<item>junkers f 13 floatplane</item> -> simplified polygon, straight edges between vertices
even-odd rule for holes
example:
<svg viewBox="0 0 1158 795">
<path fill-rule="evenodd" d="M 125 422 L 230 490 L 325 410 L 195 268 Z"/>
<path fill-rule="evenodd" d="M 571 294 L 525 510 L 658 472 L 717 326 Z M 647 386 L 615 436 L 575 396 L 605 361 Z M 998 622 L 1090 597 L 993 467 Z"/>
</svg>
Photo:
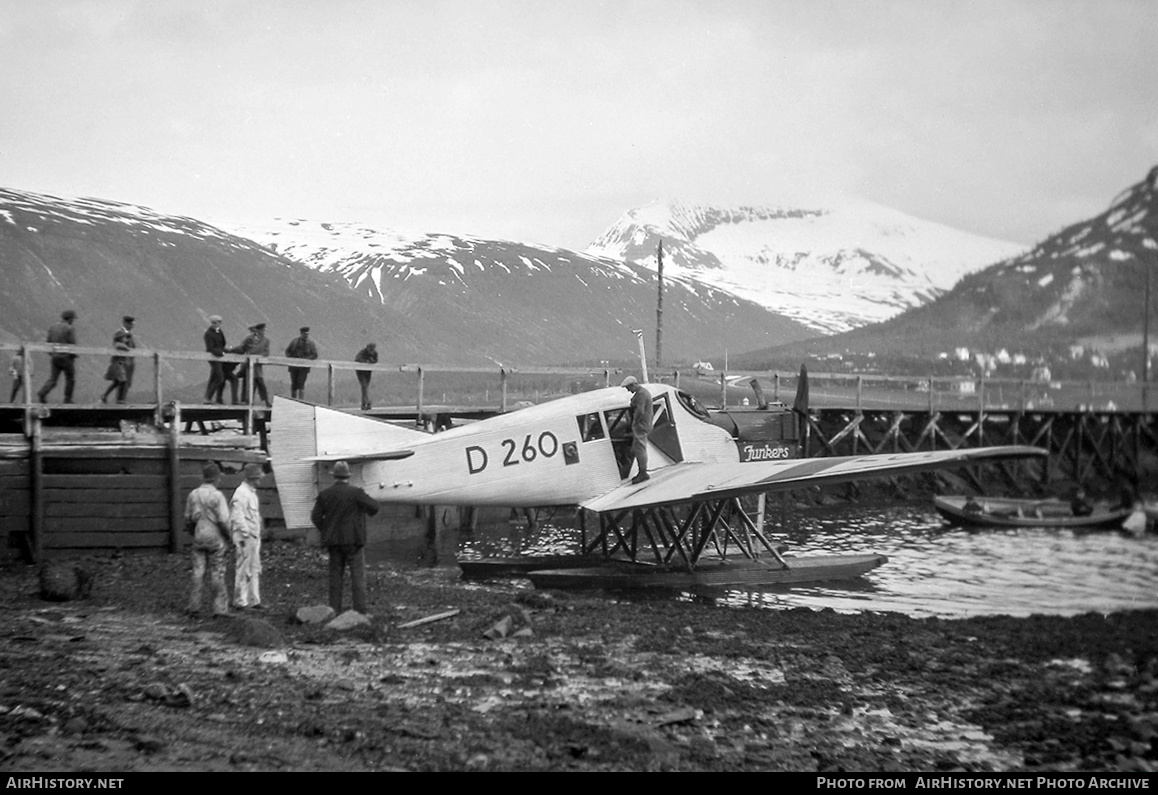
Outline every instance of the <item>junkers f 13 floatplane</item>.
<svg viewBox="0 0 1158 795">
<path fill-rule="evenodd" d="M 667 384 L 645 384 L 652 397 L 655 419 L 648 440 L 650 480 L 632 484 L 628 390 L 607 387 L 554 400 L 433 434 L 278 396 L 273 405 L 270 451 L 283 509 L 290 526 L 308 526 L 321 468 L 343 459 L 351 465 L 353 482 L 382 503 L 530 508 L 577 505 L 584 561 L 602 553 L 602 565 L 594 569 L 553 567 L 527 573 L 537 587 L 599 585 L 776 584 L 855 578 L 887 561 L 881 554 L 791 557 L 766 537 L 763 527 L 764 494 L 810 486 L 1044 455 L 1044 449 L 1020 446 L 805 459 L 797 458 L 796 414 L 787 406 L 741 411 L 708 411 L 686 392 Z M 740 502 L 747 495 L 758 495 L 755 519 Z M 587 511 L 598 516 L 598 531 L 588 532 Z"/>
</svg>

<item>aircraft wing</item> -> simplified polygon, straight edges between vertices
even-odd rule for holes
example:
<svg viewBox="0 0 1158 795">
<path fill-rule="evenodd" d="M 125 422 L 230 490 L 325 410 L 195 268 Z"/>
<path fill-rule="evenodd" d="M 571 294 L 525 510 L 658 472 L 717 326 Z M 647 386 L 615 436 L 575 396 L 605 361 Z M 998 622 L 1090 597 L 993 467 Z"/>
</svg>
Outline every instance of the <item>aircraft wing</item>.
<svg viewBox="0 0 1158 795">
<path fill-rule="evenodd" d="M 638 485 L 627 484 L 582 504 L 583 508 L 599 512 L 675 504 L 794 489 L 803 487 L 950 468 L 1010 459 L 1048 456 L 1047 450 L 1028 446 L 996 446 L 970 449 L 740 463 L 736 462 L 713 463 L 687 462 L 653 471 L 650 480 Z"/>
</svg>

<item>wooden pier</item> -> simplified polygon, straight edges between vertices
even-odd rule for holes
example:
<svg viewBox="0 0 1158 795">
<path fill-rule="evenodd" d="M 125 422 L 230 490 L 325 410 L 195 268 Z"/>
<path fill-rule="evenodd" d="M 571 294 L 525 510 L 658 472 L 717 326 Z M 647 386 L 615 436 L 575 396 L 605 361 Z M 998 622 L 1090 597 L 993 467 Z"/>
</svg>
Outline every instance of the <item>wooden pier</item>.
<svg viewBox="0 0 1158 795">
<path fill-rule="evenodd" d="M 57 551 L 125 549 L 181 550 L 184 499 L 200 482 L 201 465 L 210 459 L 224 466 L 223 490 L 235 489 L 245 462 L 266 462 L 267 433 L 277 419 L 244 388 L 238 405 L 211 405 L 177 399 L 202 394 L 204 380 L 190 381 L 189 366 L 205 374 L 208 353 L 136 350 L 128 353 L 142 364 L 129 404 L 107 405 L 94 401 L 69 404 L 35 402 L 37 380 L 29 378 L 30 356 L 38 357 L 36 372 L 45 377 L 47 354 L 62 350 L 44 343 L 0 343 L 6 358 L 19 349 L 24 355 L 25 386 L 15 403 L 0 404 L 0 537 L 7 539 L 7 552 L 35 560 Z M 999 379 L 908 378 L 838 374 L 811 375 L 809 411 L 802 428 L 802 455 L 811 457 L 947 449 L 998 444 L 1029 444 L 1050 450 L 1048 465 L 1002 464 L 999 472 L 1009 489 L 1061 481 L 1099 484 L 1105 490 L 1126 482 L 1141 492 L 1158 493 L 1158 437 L 1147 383 L 1003 381 Z M 607 386 L 621 371 L 609 368 L 470 368 L 419 364 L 369 365 L 350 362 L 227 355 L 220 360 L 266 367 L 266 380 L 280 368 L 305 366 L 325 374 L 326 406 L 387 420 L 412 422 L 433 431 L 456 421 L 490 416 L 519 407 L 509 392 L 511 378 L 531 376 L 548 386 L 552 397 L 569 389 Z M 757 378 L 775 401 L 793 402 L 798 376 L 791 373 L 713 373 L 709 378 L 668 370 L 658 379 L 675 383 L 704 401 L 737 411 L 758 411 L 735 406 L 751 394 L 750 378 Z M 412 402 L 362 411 L 337 399 L 339 377 L 353 382 L 353 370 L 368 370 L 410 383 Z M 488 383 L 482 402 L 442 405 L 429 401 L 427 379 L 431 374 Z M 261 491 L 264 516 L 275 524 L 282 518 L 275 485 L 269 476 Z M 75 347 L 67 350 L 83 356 L 125 356 L 116 349 Z M 986 486 L 965 470 L 979 492 Z"/>
</svg>

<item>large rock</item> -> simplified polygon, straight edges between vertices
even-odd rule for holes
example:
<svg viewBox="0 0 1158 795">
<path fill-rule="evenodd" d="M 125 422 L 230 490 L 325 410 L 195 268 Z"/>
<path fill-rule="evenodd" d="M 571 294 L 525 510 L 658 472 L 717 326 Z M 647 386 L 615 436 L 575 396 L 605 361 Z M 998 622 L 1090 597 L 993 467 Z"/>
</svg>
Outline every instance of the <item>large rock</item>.
<svg viewBox="0 0 1158 795">
<path fill-rule="evenodd" d="M 366 616 L 353 610 L 348 610 L 339 615 L 326 625 L 327 629 L 339 631 L 344 631 L 352 629 L 359 626 L 370 625 L 371 623 L 370 619 Z"/>
<path fill-rule="evenodd" d="M 298 622 L 304 624 L 321 624 L 331 620 L 335 617 L 335 611 L 330 607 L 326 605 L 317 605 L 301 608 L 296 612 L 295 617 Z"/>
<path fill-rule="evenodd" d="M 243 645 L 261 648 L 279 648 L 285 645 L 285 641 L 280 631 L 264 620 L 251 618 L 241 618 L 235 624 L 235 630 L 237 641 Z"/>
<path fill-rule="evenodd" d="M 93 574 L 79 565 L 54 561 L 44 561 L 39 572 L 40 595 L 42 599 L 50 601 L 68 601 L 80 598 L 86 598 L 90 593 L 93 581 Z"/>
</svg>

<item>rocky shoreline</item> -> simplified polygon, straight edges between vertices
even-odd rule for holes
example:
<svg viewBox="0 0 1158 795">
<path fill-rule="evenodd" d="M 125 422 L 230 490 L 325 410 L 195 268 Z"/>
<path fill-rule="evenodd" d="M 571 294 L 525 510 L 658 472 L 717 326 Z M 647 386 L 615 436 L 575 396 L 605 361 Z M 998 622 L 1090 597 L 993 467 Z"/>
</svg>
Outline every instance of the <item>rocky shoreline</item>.
<svg viewBox="0 0 1158 795">
<path fill-rule="evenodd" d="M 40 599 L 37 567 L 5 562 L 0 580 L 0 765 L 12 772 L 203 770 L 474 770 L 918 772 L 1155 771 L 1158 767 L 1158 610 L 1030 618 L 912 619 L 898 614 L 728 608 L 683 601 L 629 601 L 609 595 L 536 592 L 523 581 L 462 582 L 455 567 L 374 566 L 369 576 L 371 624 L 341 632 L 295 621 L 297 609 L 325 600 L 325 555 L 303 544 L 280 542 L 266 547 L 263 590 L 269 609 L 218 620 L 193 620 L 180 613 L 187 593 L 188 561 L 184 555 L 116 555 L 72 560 L 92 577 L 88 598 L 56 603 Z"/>
</svg>

